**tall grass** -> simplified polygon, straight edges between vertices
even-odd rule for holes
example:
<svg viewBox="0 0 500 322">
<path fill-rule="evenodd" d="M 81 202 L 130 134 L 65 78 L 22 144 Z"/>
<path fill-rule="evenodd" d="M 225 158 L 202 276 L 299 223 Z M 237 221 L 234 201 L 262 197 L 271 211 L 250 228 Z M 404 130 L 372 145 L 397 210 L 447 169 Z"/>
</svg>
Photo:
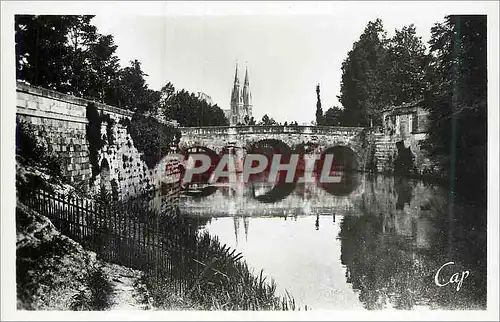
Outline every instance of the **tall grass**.
<svg viewBox="0 0 500 322">
<path fill-rule="evenodd" d="M 222 310 L 296 310 L 295 301 L 288 293 L 286 297 L 276 296 L 276 285 L 273 280 L 267 281 L 262 270 L 257 276 L 242 259 L 242 255 L 226 246 L 220 244 L 217 237 L 212 237 L 206 232 L 198 236 L 198 258 L 190 258 L 204 270 L 199 271 L 188 292 L 188 296 L 196 301 L 206 308 Z"/>
<path fill-rule="evenodd" d="M 294 310 L 298 309 L 293 297 L 287 293 L 283 296 L 276 295 L 276 283 L 272 280 L 267 280 L 262 271 L 258 275 L 254 273 L 243 259 L 243 255 L 220 243 L 216 236 L 211 236 L 207 232 L 201 233 L 197 230 L 205 223 L 203 219 L 176 214 L 170 215 L 160 215 L 155 211 L 147 206 L 146 199 L 139 198 L 131 202 L 137 206 L 128 205 L 127 208 L 141 209 L 135 215 L 137 220 L 148 226 L 161 236 L 161 242 L 167 251 L 170 260 L 167 267 L 163 267 L 153 260 L 149 260 L 145 265 L 145 283 L 157 305 L 170 308 L 190 306 L 208 310 Z M 174 303 L 168 302 L 168 298 L 174 299 Z"/>
<path fill-rule="evenodd" d="M 294 310 L 298 309 L 294 299 L 288 292 L 283 296 L 276 295 L 276 283 L 272 280 L 267 280 L 262 271 L 258 274 L 254 273 L 243 259 L 242 254 L 237 252 L 226 245 L 222 245 L 216 236 L 211 236 L 207 232 L 199 233 L 193 218 L 176 216 L 167 218 L 171 222 L 164 227 L 170 232 L 171 243 L 180 246 L 177 251 L 173 250 L 169 253 L 173 260 L 173 266 L 169 274 L 160 280 L 153 275 L 147 275 L 146 281 L 153 297 L 163 299 L 165 295 L 163 291 L 159 291 L 158 284 L 167 288 L 178 283 L 181 287 L 177 288 L 177 294 L 185 301 L 193 303 L 201 309 L 210 310 Z"/>
</svg>

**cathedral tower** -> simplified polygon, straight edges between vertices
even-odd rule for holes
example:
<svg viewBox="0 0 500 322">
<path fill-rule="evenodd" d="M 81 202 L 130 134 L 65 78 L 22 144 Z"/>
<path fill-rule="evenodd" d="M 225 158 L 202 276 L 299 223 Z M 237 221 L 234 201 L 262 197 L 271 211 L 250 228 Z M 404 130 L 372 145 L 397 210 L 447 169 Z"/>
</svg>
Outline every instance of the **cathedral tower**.
<svg viewBox="0 0 500 322">
<path fill-rule="evenodd" d="M 238 64 L 236 64 L 235 76 L 234 81 L 231 97 L 230 117 L 229 120 L 231 125 L 245 124 L 245 119 L 247 115 L 250 119 L 252 115 L 252 99 L 249 84 L 248 69 L 246 69 L 244 83 L 243 88 L 241 88 L 239 79 L 238 70 Z"/>
<path fill-rule="evenodd" d="M 236 64 L 235 76 L 234 81 L 231 97 L 231 116 L 230 123 L 231 125 L 235 125 L 239 122 L 240 122 L 238 117 L 241 112 L 243 108 L 243 100 L 240 85 L 238 73 L 238 64 Z"/>
<path fill-rule="evenodd" d="M 248 118 L 252 118 L 252 98 L 250 90 L 249 80 L 248 73 L 248 68 L 246 68 L 245 75 L 243 91 L 243 112 L 244 110 L 243 121 L 248 114 Z"/>
</svg>

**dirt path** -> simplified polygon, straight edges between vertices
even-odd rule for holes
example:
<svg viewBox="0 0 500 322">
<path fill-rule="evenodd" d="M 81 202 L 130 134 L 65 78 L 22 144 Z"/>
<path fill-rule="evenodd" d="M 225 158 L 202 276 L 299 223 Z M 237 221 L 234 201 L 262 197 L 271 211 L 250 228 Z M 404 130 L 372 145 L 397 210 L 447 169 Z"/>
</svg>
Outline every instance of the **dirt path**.
<svg viewBox="0 0 500 322">
<path fill-rule="evenodd" d="M 152 300 L 146 290 L 145 286 L 141 284 L 140 278 L 142 274 L 141 272 L 130 268 L 113 264 L 104 263 L 103 270 L 110 280 L 114 290 L 111 300 L 111 305 L 110 310 L 150 310 L 154 308 L 151 306 Z"/>
</svg>

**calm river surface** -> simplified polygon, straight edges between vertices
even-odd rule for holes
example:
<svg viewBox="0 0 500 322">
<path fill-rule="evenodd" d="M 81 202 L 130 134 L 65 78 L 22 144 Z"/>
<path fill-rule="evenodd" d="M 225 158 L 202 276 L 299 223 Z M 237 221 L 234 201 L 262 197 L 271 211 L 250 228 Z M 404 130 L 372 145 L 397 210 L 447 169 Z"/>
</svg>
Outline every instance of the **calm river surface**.
<svg viewBox="0 0 500 322">
<path fill-rule="evenodd" d="M 237 249 L 256 273 L 264 269 L 264 275 L 276 281 L 278 292 L 283 293 L 285 289 L 295 298 L 299 305 L 314 309 L 377 309 L 454 308 L 486 309 L 486 215 L 483 209 L 451 203 L 447 191 L 441 187 L 411 179 L 357 174 L 344 178 L 342 183 L 319 186 L 313 183 L 272 186 L 268 184 L 224 185 L 217 187 L 204 187 L 183 196 L 181 212 L 206 219 L 200 229 L 219 237 L 220 242 Z M 449 262 L 453 262 L 442 269 L 438 277 L 438 284 L 445 284 L 456 273 L 456 281 L 464 278 L 457 292 L 458 283 L 436 286 L 435 276 L 440 267 Z"/>
</svg>

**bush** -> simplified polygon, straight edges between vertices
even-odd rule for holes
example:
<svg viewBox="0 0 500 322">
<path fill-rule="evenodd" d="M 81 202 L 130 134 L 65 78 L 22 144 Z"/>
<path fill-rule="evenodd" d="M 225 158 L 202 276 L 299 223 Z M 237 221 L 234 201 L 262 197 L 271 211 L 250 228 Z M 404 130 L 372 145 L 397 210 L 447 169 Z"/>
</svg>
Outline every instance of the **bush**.
<svg viewBox="0 0 500 322">
<path fill-rule="evenodd" d="M 104 310 L 110 307 L 113 290 L 112 284 L 104 274 L 102 267 L 95 267 L 87 277 L 86 286 L 73 296 L 72 301 L 71 309 L 81 311 L 86 310 L 99 311 Z"/>
<path fill-rule="evenodd" d="M 135 147 L 143 154 L 141 158 L 147 165 L 151 169 L 165 156 L 170 152 L 170 145 L 179 143 L 180 137 L 180 131 L 172 126 L 163 124 L 151 117 L 139 113 L 135 113 L 132 118 L 131 122 L 129 123 L 128 130 L 132 138 Z"/>
<path fill-rule="evenodd" d="M 23 162 L 25 162 L 31 165 L 35 165 L 44 167 L 48 169 L 48 174 L 55 176 L 61 176 L 61 167 L 59 162 L 55 156 L 51 155 L 38 139 L 34 135 L 35 130 L 32 124 L 22 121 L 17 118 L 16 121 L 16 155 L 20 156 Z"/>
</svg>

